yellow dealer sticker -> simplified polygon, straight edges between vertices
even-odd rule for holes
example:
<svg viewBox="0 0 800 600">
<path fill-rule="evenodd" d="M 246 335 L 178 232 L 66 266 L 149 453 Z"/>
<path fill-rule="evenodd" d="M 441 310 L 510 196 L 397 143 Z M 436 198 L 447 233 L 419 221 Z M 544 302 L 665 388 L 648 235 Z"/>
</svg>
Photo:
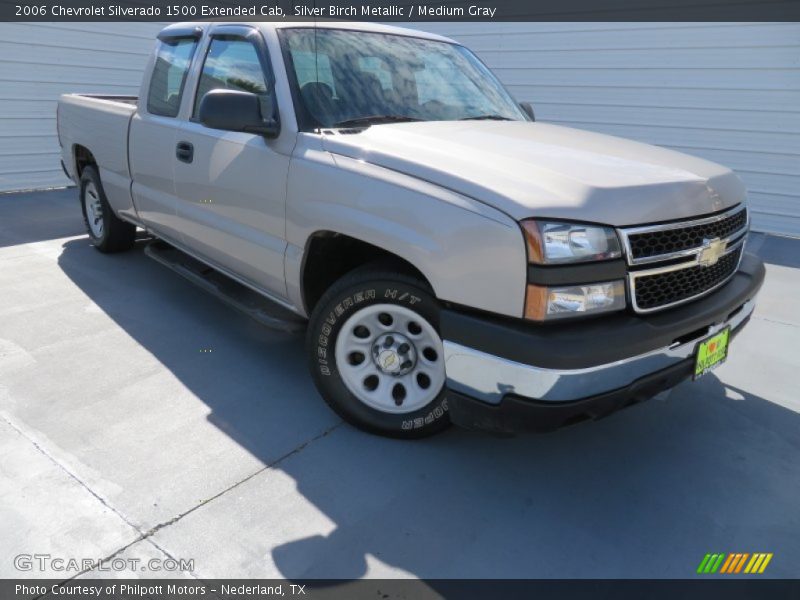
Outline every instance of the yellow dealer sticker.
<svg viewBox="0 0 800 600">
<path fill-rule="evenodd" d="M 728 352 L 730 333 L 730 327 L 726 328 L 714 335 L 699 343 L 697 347 L 694 375 L 694 380 L 711 371 L 724 362 L 727 358 Z"/>
</svg>

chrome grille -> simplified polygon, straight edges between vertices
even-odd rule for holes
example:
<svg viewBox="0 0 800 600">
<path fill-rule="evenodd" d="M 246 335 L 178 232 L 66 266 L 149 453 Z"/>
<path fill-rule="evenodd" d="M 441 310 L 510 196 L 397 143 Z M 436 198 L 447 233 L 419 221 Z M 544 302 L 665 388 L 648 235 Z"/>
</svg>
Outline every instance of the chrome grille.
<svg viewBox="0 0 800 600">
<path fill-rule="evenodd" d="M 747 222 L 746 210 L 739 211 L 722 219 L 696 225 L 633 234 L 628 237 L 632 259 L 649 258 L 695 248 L 702 245 L 705 239 L 726 239 L 746 226 Z"/>
<path fill-rule="evenodd" d="M 738 206 L 719 214 L 695 220 L 641 227 L 627 228 L 620 230 L 629 268 L 629 293 L 634 310 L 641 313 L 661 310 L 696 299 L 720 287 L 735 274 L 742 256 L 744 243 L 749 224 L 746 207 Z"/>
<path fill-rule="evenodd" d="M 707 267 L 699 265 L 681 269 L 637 277 L 635 290 L 636 304 L 640 310 L 647 310 L 677 303 L 690 298 L 697 296 L 698 292 L 704 292 L 715 288 L 721 283 L 727 280 L 737 269 L 742 249 L 740 247 L 721 258 L 713 266 Z"/>
</svg>

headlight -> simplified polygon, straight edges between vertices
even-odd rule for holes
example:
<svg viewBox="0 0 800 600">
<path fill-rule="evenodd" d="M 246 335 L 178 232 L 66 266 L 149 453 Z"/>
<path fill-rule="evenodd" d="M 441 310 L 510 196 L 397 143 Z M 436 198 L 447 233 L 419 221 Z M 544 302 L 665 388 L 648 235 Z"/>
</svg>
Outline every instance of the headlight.
<svg viewBox="0 0 800 600">
<path fill-rule="evenodd" d="M 548 221 L 526 220 L 522 224 L 526 239 L 529 262 L 537 264 L 565 264 L 613 259 L 621 257 L 621 248 L 615 231 L 611 228 L 599 226 Z"/>
<path fill-rule="evenodd" d="M 626 305 L 625 294 L 625 286 L 623 280 L 609 282 L 567 286 L 550 287 L 528 284 L 525 305 L 525 317 L 537 321 L 596 314 L 624 309 Z"/>
</svg>

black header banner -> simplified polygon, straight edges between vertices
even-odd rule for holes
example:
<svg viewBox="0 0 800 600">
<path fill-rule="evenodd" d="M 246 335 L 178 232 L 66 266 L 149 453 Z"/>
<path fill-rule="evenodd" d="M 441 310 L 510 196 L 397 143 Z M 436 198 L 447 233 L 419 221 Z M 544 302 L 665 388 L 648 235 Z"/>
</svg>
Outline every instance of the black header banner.
<svg viewBox="0 0 800 600">
<path fill-rule="evenodd" d="M 59 21 L 186 21 L 200 20 L 300 21 L 327 20 L 398 22 L 451 21 L 666 21 L 672 22 L 693 21 L 800 21 L 800 0 L 480 0 L 462 1 L 452 0 L 411 2 L 407 0 L 371 0 L 364 2 L 353 0 L 0 0 L 0 18 L 4 21 L 48 22 Z"/>
</svg>

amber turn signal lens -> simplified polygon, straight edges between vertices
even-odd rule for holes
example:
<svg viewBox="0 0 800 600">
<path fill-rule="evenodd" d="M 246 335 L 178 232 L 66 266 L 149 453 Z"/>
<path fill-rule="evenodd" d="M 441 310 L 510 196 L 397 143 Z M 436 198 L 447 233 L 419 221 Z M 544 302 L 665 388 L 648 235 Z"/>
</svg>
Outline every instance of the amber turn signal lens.
<svg viewBox="0 0 800 600">
<path fill-rule="evenodd" d="M 549 291 L 547 287 L 528 283 L 526 293 L 525 312 L 524 316 L 528 319 L 538 321 L 544 321 L 547 310 L 548 295 Z"/>
<path fill-rule="evenodd" d="M 528 220 L 521 223 L 525 235 L 528 260 L 529 263 L 542 264 L 544 261 L 544 252 L 541 235 L 539 228 L 536 222 L 532 220 Z"/>
</svg>

